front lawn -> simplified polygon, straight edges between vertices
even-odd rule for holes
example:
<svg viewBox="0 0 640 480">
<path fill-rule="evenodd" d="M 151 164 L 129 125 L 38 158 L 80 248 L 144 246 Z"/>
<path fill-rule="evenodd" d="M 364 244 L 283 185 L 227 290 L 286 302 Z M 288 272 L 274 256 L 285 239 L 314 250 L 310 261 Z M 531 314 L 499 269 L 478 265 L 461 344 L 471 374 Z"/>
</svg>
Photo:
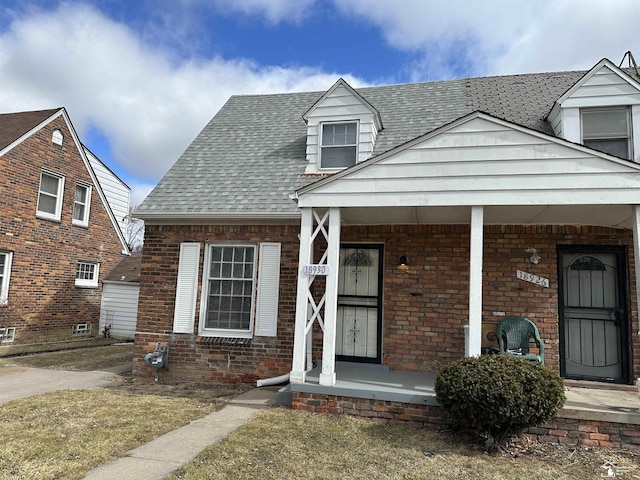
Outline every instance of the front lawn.
<svg viewBox="0 0 640 480">
<path fill-rule="evenodd" d="M 145 385 L 147 391 L 156 390 L 157 394 L 128 393 L 129 386 L 125 384 L 108 388 L 80 391 L 60 391 L 7 403 L 0 407 L 0 420 L 2 440 L 0 444 L 0 480 L 21 480 L 80 479 L 91 469 L 101 464 L 123 456 L 130 450 L 222 407 L 230 395 L 236 395 L 238 391 L 227 389 L 211 390 L 207 399 L 196 391 L 194 396 L 183 396 L 170 389 L 164 394 L 165 387 L 161 385 Z"/>
<path fill-rule="evenodd" d="M 385 425 L 351 417 L 330 417 L 283 409 L 271 409 L 262 412 L 221 442 L 210 447 L 192 462 L 175 473 L 169 480 L 238 479 L 367 479 L 410 479 L 521 480 L 595 479 L 608 472 L 601 466 L 606 462 L 636 468 L 632 473 L 640 475 L 640 454 L 636 453 L 551 445 L 522 445 L 511 454 L 487 454 L 480 443 L 444 432 Z"/>
</svg>

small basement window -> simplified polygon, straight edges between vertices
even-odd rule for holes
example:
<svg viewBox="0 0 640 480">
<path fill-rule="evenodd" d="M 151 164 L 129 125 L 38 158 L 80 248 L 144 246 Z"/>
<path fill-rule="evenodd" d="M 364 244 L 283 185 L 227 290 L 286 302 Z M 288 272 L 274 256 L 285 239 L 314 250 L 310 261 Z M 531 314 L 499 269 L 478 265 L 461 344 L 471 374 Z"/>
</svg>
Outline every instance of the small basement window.
<svg viewBox="0 0 640 480">
<path fill-rule="evenodd" d="M 320 168 L 325 169 L 345 168 L 355 164 L 357 157 L 357 132 L 358 126 L 357 122 L 349 122 L 347 123 L 326 123 L 321 125 L 322 133 L 321 147 Z"/>
<path fill-rule="evenodd" d="M 91 333 L 91 323 L 80 323 L 82 324 L 77 324 L 73 325 L 72 330 L 72 335 L 75 336 L 83 336 L 90 335 Z"/>
<path fill-rule="evenodd" d="M 632 159 L 630 119 L 629 110 L 626 106 L 621 108 L 594 108 L 581 110 L 582 136 L 584 145 L 590 148 L 622 158 L 627 159 Z"/>
<path fill-rule="evenodd" d="M 0 328 L 0 343 L 9 343 L 14 341 L 15 333 L 15 327 L 9 327 L 7 328 Z"/>
</svg>

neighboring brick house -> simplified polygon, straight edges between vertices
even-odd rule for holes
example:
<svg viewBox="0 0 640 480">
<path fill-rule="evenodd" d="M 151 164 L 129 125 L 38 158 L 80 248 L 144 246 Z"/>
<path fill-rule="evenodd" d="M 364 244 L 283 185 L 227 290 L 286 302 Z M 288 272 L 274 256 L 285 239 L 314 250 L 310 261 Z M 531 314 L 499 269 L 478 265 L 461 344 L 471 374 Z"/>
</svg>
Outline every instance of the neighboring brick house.
<svg viewBox="0 0 640 480">
<path fill-rule="evenodd" d="M 441 364 L 491 348 L 491 332 L 503 316 L 526 316 L 537 324 L 545 345 L 545 363 L 567 378 L 630 384 L 640 373 L 637 272 L 640 228 L 640 79 L 635 71 L 623 70 L 604 59 L 588 71 L 514 75 L 352 89 L 342 78 L 326 92 L 233 96 L 211 120 L 136 211 L 146 226 L 142 264 L 134 372 L 147 372 L 140 358 L 158 342 L 171 346 L 167 378 L 206 381 L 246 382 L 289 374 L 294 390 L 307 382 L 308 369 L 321 364 L 318 384 L 329 392 L 336 381 L 336 358 L 363 367 L 367 363 L 405 371 L 434 371 Z"/>
<path fill-rule="evenodd" d="M 129 252 L 121 228 L 125 219 L 115 217 L 128 209 L 129 188 L 82 145 L 64 108 L 47 110 L 0 114 L 0 161 L 3 172 L 0 183 L 0 330 L 3 342 L 27 343 L 76 338 L 98 333 L 101 291 L 101 279 Z M 111 190 L 105 195 L 104 185 Z"/>
</svg>

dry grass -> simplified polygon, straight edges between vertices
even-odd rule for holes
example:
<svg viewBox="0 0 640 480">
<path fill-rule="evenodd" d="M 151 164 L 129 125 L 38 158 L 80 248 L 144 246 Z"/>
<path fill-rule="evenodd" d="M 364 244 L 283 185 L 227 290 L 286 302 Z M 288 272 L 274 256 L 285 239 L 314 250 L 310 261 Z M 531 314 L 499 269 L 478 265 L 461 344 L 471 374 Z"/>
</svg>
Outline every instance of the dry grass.
<svg viewBox="0 0 640 480">
<path fill-rule="evenodd" d="M 110 460 L 124 456 L 127 451 L 220 408 L 226 403 L 228 394 L 238 394 L 232 390 L 218 389 L 203 401 L 203 396 L 183 397 L 176 390 L 160 385 L 144 385 L 138 387 L 157 394 L 132 394 L 130 386 L 125 383 L 110 389 L 100 389 L 81 391 L 60 391 L 4 404 L 0 412 L 0 422 L 3 441 L 0 445 L 0 479 L 24 480 L 39 479 L 80 479 L 91 469 Z"/>
<path fill-rule="evenodd" d="M 447 433 L 386 425 L 349 417 L 328 417 L 281 409 L 271 409 L 260 413 L 251 421 L 233 433 L 223 441 L 208 448 L 191 463 L 178 471 L 170 479 L 373 479 L 488 479 L 529 480 L 533 478 L 544 480 L 599 478 L 605 471 L 601 467 L 605 460 L 632 467 L 639 463 L 640 457 L 637 453 L 542 445 L 513 448 L 519 455 L 487 454 L 480 444 L 475 444 Z"/>
<path fill-rule="evenodd" d="M 4 345 L 0 346 L 0 358 L 38 353 L 59 351 L 82 348 L 89 348 L 99 346 L 109 345 L 120 342 L 114 338 L 98 338 L 71 341 L 53 342 L 33 344 L 13 345 Z"/>
<path fill-rule="evenodd" d="M 71 350 L 66 349 L 61 351 L 20 356 L 13 357 L 0 360 L 0 366 L 7 365 L 13 365 L 38 368 L 45 368 L 80 371 L 85 371 L 98 370 L 114 366 L 131 363 L 133 356 L 133 343 L 121 345 L 112 345 L 89 348 L 82 348 Z"/>
</svg>

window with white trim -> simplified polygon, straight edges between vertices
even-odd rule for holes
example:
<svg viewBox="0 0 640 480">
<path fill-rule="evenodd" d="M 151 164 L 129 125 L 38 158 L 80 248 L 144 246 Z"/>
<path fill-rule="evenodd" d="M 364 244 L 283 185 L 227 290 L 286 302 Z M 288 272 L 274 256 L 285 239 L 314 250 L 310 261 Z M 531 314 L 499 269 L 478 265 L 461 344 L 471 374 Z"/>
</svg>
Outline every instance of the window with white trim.
<svg viewBox="0 0 640 480">
<path fill-rule="evenodd" d="M 207 335 L 248 337 L 252 334 L 256 247 L 252 245 L 221 245 L 209 244 L 205 253 L 205 265 L 203 277 L 203 287 L 200 319 L 201 333 Z"/>
<path fill-rule="evenodd" d="M 11 266 L 12 256 L 11 252 L 0 252 L 0 305 L 6 304 L 8 299 L 9 285 Z"/>
<path fill-rule="evenodd" d="M 62 207 L 62 195 L 64 187 L 64 176 L 48 172 L 42 172 L 40 182 L 37 210 L 37 216 L 42 218 L 54 220 L 60 220 Z"/>
<path fill-rule="evenodd" d="M 351 166 L 356 163 L 357 155 L 357 134 L 358 126 L 357 122 L 347 122 L 343 123 L 325 123 L 321 124 L 321 144 L 320 169 L 328 169 L 343 168 Z"/>
<path fill-rule="evenodd" d="M 632 150 L 631 123 L 629 111 L 628 107 L 616 107 L 614 108 L 593 108 L 581 109 L 582 139 L 584 145 L 590 148 L 623 158 L 628 159 L 632 159 Z"/>
<path fill-rule="evenodd" d="M 79 183 L 76 186 L 74 202 L 72 224 L 82 226 L 88 226 L 89 220 L 89 212 L 91 192 L 91 186 Z"/>
<path fill-rule="evenodd" d="M 78 261 L 77 265 L 75 283 L 76 286 L 83 287 L 98 287 L 99 267 L 99 263 L 92 262 Z"/>
</svg>

